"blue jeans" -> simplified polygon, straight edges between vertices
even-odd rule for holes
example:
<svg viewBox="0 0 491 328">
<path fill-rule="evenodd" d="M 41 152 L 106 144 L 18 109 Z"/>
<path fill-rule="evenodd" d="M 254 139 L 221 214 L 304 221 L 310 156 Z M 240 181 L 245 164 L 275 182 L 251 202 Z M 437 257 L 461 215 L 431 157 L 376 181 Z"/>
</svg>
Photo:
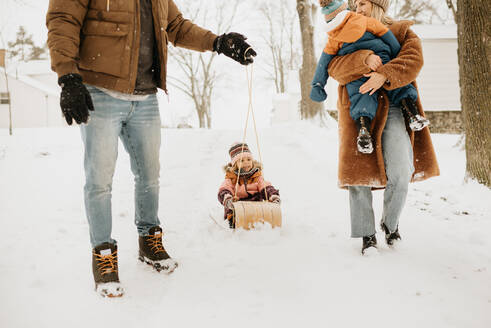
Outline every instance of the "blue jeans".
<svg viewBox="0 0 491 328">
<path fill-rule="evenodd" d="M 382 220 L 390 231 L 393 232 L 397 229 L 399 222 L 399 218 L 405 203 L 408 190 L 408 185 L 414 171 L 412 146 L 406 130 L 405 120 L 399 107 L 390 105 L 387 120 L 382 136 L 382 148 L 387 179 L 387 184 L 384 193 L 384 202 Z M 372 194 L 371 187 L 367 186 L 349 186 L 351 226 L 351 235 L 354 239 L 375 234 L 375 222 L 374 213 L 372 205 Z"/>
<path fill-rule="evenodd" d="M 86 213 L 89 225 L 91 246 L 94 247 L 105 242 L 116 243 L 111 237 L 112 221 L 111 199 L 112 183 L 118 152 L 118 139 L 120 138 L 130 157 L 131 169 L 135 178 L 135 224 L 140 235 L 147 235 L 150 228 L 160 224 L 158 217 L 159 187 L 159 173 L 160 169 L 159 154 L 161 139 L 161 120 L 156 95 L 151 95 L 143 101 L 127 101 L 114 98 L 94 87 L 87 86 L 93 100 L 95 111 L 91 112 L 88 124 L 81 126 L 81 133 L 84 145 L 84 164 L 86 179 L 84 193 Z"/>
</svg>

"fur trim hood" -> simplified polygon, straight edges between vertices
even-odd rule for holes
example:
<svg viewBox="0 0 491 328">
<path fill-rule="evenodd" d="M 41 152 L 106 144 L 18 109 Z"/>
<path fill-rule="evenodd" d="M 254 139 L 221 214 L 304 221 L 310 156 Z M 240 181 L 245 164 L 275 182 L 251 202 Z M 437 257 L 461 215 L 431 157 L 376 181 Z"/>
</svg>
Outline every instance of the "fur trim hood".
<svg viewBox="0 0 491 328">
<path fill-rule="evenodd" d="M 233 166 L 230 162 L 223 167 L 223 171 L 226 173 L 231 173 L 235 174 L 235 172 L 233 170 Z M 253 160 L 253 167 L 252 169 L 258 168 L 260 172 L 261 170 L 262 172 L 263 164 L 255 160 Z"/>
</svg>

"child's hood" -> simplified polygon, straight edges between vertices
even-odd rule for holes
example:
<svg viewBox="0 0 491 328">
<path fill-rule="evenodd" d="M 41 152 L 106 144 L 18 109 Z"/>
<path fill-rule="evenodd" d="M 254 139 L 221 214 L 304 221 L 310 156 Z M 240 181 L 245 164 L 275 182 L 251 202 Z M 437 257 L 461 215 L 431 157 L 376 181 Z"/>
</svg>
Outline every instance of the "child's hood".
<svg viewBox="0 0 491 328">
<path fill-rule="evenodd" d="M 344 10 L 337 15 L 334 19 L 327 24 L 327 31 L 329 38 L 339 42 L 347 43 L 351 43 L 356 41 L 362 37 L 366 30 L 367 26 L 367 20 L 365 16 L 351 12 L 347 10 Z"/>
<path fill-rule="evenodd" d="M 237 175 L 235 171 L 234 173 L 233 166 L 231 163 L 229 163 L 223 167 L 223 169 L 227 176 L 230 174 L 234 175 L 235 176 Z M 253 165 L 252 169 L 256 169 L 257 167 L 259 174 L 262 170 L 262 168 L 263 168 L 261 163 L 255 160 L 253 160 Z"/>
</svg>

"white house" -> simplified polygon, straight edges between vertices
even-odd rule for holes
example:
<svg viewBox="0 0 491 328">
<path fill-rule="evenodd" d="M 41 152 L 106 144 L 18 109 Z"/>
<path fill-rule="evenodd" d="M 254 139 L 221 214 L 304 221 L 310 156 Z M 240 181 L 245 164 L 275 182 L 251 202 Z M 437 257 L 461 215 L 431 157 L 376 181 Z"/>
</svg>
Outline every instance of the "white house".
<svg viewBox="0 0 491 328">
<path fill-rule="evenodd" d="M 457 25 L 415 25 L 412 30 L 421 38 L 423 47 L 424 65 L 417 80 L 420 94 L 425 111 L 461 111 L 459 79 L 459 69 L 457 49 L 458 49 L 457 36 Z"/>
<path fill-rule="evenodd" d="M 0 66 L 0 92 L 2 100 L 0 106 L 0 128 L 8 128 L 10 123 L 8 102 L 10 102 L 12 115 L 12 128 L 53 127 L 66 125 L 61 113 L 59 102 L 60 90 L 56 82 L 56 74 L 51 72 L 48 61 L 37 61 L 14 66 L 12 63 L 7 69 L 7 73 L 5 73 L 5 68 Z M 9 93 L 7 93 L 7 80 Z"/>
</svg>

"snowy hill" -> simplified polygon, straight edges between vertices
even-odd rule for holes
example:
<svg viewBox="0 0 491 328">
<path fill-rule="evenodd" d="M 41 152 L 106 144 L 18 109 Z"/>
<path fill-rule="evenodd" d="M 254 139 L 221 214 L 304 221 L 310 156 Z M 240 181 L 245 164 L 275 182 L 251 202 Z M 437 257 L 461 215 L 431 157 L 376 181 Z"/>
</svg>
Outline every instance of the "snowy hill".
<svg viewBox="0 0 491 328">
<path fill-rule="evenodd" d="M 127 293 L 122 299 L 103 299 L 94 294 L 90 263 L 91 259 L 88 231 L 82 200 L 83 175 L 81 139 L 77 128 L 16 130 L 13 138 L 0 129 L 0 222 L 2 226 L 0 274 L 0 327 L 193 327 L 491 327 L 491 203 L 491 190 L 475 183 L 464 184 L 465 153 L 455 146 L 459 136 L 433 135 L 442 173 L 442 177 L 411 185 L 407 204 L 401 219 L 402 242 L 394 249 L 387 248 L 379 231 L 379 254 L 369 257 L 359 256 L 361 241 L 349 239 L 348 192 L 337 188 L 337 130 L 331 123 L 329 128 L 320 128 L 310 123 L 301 122 L 260 130 L 266 177 L 281 191 L 284 228 L 273 230 L 265 226 L 257 231 L 233 233 L 211 221 L 210 215 L 221 218 L 222 210 L 216 199 L 217 188 L 223 177 L 222 165 L 226 163 L 228 146 L 241 138 L 240 130 L 163 130 L 160 217 L 164 227 L 166 248 L 181 264 L 171 276 L 155 274 L 137 261 L 137 236 L 133 221 L 133 178 L 130 172 L 128 156 L 121 147 L 113 188 L 113 237 L 118 240 L 120 277 Z M 375 216 L 381 216 L 382 192 L 375 192 Z M 250 133 L 249 145 L 255 145 Z"/>
</svg>

